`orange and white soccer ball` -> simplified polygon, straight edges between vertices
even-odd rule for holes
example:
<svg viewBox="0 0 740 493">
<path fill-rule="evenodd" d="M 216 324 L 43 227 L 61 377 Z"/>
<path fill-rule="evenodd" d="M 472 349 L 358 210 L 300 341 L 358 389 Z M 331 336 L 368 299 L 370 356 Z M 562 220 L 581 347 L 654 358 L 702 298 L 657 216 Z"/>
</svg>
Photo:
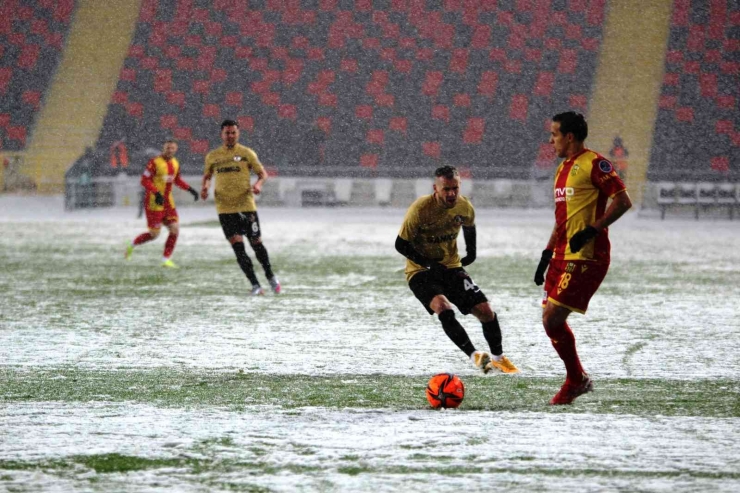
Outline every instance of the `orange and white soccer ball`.
<svg viewBox="0 0 740 493">
<path fill-rule="evenodd" d="M 429 381 L 426 390 L 426 397 L 430 404 L 434 408 L 457 408 L 463 401 L 465 391 L 463 382 L 458 376 L 450 373 L 440 373 L 432 377 Z"/>
</svg>

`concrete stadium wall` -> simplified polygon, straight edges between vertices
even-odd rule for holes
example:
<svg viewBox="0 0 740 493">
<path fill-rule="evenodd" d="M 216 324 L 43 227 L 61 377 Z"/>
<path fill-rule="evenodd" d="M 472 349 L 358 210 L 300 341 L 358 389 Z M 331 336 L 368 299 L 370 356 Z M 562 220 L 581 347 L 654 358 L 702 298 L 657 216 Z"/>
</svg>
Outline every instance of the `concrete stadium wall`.
<svg viewBox="0 0 740 493">
<path fill-rule="evenodd" d="M 366 179 L 280 177 L 272 177 L 266 182 L 258 201 L 259 205 L 298 207 L 325 206 L 365 206 L 369 207 L 384 206 L 406 208 L 419 196 L 432 193 L 433 179 L 392 179 L 386 178 Z M 462 193 L 471 199 L 477 207 L 551 207 L 551 180 L 474 180 L 468 179 L 462 181 Z M 132 177 L 122 174 L 116 177 L 95 178 L 89 183 L 68 182 L 67 195 L 72 204 L 78 203 L 77 197 L 94 189 L 95 198 L 82 200 L 84 207 L 98 207 L 115 206 L 119 207 L 138 206 L 142 188 L 137 177 Z M 190 206 L 192 201 L 191 195 L 175 187 L 174 192 L 178 206 Z M 201 176 L 183 176 L 193 188 L 200 189 Z M 207 203 L 213 204 L 212 192 Z M 69 205 L 70 210 L 78 207 Z M 197 205 L 206 205 L 199 201 Z"/>
</svg>

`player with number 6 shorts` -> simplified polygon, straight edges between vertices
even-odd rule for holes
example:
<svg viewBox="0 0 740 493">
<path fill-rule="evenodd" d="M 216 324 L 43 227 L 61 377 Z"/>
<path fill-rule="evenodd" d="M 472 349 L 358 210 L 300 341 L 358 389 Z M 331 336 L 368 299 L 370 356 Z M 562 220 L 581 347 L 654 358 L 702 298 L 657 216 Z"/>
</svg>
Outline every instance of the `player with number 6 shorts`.
<svg viewBox="0 0 740 493">
<path fill-rule="evenodd" d="M 206 155 L 201 195 L 203 201 L 208 198 L 211 181 L 215 176 L 214 199 L 219 219 L 225 236 L 235 253 L 237 262 L 251 284 L 250 296 L 263 296 L 264 292 L 254 271 L 253 263 L 246 252 L 243 236 L 246 236 L 275 294 L 281 294 L 281 286 L 273 271 L 267 250 L 262 242 L 261 233 L 255 198 L 261 192 L 263 184 L 268 176 L 255 151 L 239 143 L 239 123 L 234 120 L 224 120 L 221 125 L 222 146 L 211 151 Z M 257 174 L 257 182 L 251 183 L 251 173 Z"/>
<path fill-rule="evenodd" d="M 406 278 L 411 290 L 430 314 L 437 314 L 445 333 L 471 360 L 476 367 L 486 373 L 494 369 L 506 373 L 515 373 L 519 371 L 503 353 L 501 331 L 497 315 L 492 309 L 487 298 L 464 268 L 476 260 L 476 240 L 475 211 L 469 200 L 460 194 L 460 176 L 455 167 L 443 166 L 435 171 L 434 193 L 419 198 L 411 205 L 406 214 L 395 244 L 396 250 L 406 258 Z M 491 352 L 477 351 L 465 330 L 456 319 L 453 304 L 465 315 L 472 313 L 482 324 L 483 333 Z M 465 239 L 466 255 L 462 260 L 458 254 L 457 241 L 461 228 Z"/>
</svg>

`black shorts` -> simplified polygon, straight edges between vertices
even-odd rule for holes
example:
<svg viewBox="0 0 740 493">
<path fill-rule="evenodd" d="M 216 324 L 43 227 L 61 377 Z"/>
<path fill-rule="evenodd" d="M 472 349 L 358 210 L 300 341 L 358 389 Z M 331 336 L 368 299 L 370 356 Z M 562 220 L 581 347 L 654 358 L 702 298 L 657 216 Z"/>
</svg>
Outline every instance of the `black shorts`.
<svg viewBox="0 0 740 493">
<path fill-rule="evenodd" d="M 436 295 L 443 295 L 459 309 L 461 313 L 467 315 L 476 305 L 489 301 L 485 295 L 463 268 L 459 267 L 445 270 L 441 275 L 436 275 L 429 271 L 420 272 L 414 275 L 409 282 L 409 287 L 430 314 L 434 313 L 430 307 L 431 302 Z"/>
<path fill-rule="evenodd" d="M 219 220 L 226 238 L 228 239 L 236 235 L 241 235 L 246 236 L 250 239 L 259 239 L 261 234 L 258 216 L 256 211 L 254 212 L 231 213 L 225 214 L 219 214 Z"/>
</svg>

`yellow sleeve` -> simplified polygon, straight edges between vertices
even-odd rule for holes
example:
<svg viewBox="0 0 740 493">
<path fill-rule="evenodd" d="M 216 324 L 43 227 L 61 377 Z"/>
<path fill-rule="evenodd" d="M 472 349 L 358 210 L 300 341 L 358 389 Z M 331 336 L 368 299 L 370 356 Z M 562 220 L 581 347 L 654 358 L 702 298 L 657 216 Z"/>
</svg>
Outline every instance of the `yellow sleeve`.
<svg viewBox="0 0 740 493">
<path fill-rule="evenodd" d="M 415 203 L 407 210 L 404 221 L 398 234 L 401 238 L 407 241 L 413 241 L 417 234 L 420 222 L 419 215 L 419 209 Z"/>
<path fill-rule="evenodd" d="M 249 148 L 248 147 L 245 151 L 247 159 L 251 169 L 255 174 L 259 174 L 263 172 L 264 168 L 259 159 L 255 151 Z"/>
<path fill-rule="evenodd" d="M 213 174 L 213 161 L 211 158 L 211 153 L 208 153 L 205 158 L 204 175 L 212 176 Z"/>
</svg>

